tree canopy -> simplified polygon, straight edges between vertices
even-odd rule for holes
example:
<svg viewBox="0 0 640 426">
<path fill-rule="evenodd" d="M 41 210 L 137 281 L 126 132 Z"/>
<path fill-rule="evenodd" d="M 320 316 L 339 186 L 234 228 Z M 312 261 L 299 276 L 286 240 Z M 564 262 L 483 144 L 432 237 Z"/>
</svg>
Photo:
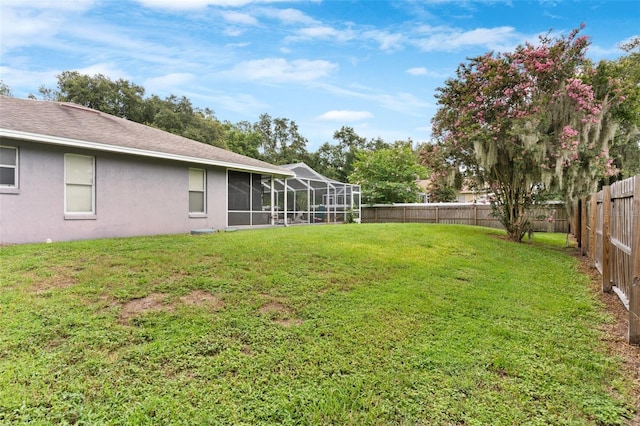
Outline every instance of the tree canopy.
<svg viewBox="0 0 640 426">
<path fill-rule="evenodd" d="M 66 71 L 57 76 L 57 89 L 53 89 L 41 86 L 38 91 L 44 99 L 65 102 L 71 102 L 136 122 L 159 128 L 159 129 L 208 144 L 226 148 L 224 128 L 211 109 L 194 108 L 189 98 L 171 95 L 163 99 L 156 95 L 145 97 L 145 88 L 123 79 L 113 81 L 101 74 L 90 76 L 74 71 Z"/>
<path fill-rule="evenodd" d="M 450 174 L 463 174 L 490 188 L 495 198 L 495 211 L 511 239 L 519 242 L 529 229 L 529 211 L 533 202 L 546 194 L 561 194 L 567 201 L 594 189 L 601 178 L 618 173 L 608 153 L 619 125 L 611 111 L 623 100 L 618 83 L 615 79 L 605 79 L 584 55 L 590 41 L 576 29 L 566 37 L 552 38 L 548 36 L 541 37 L 539 45 L 527 44 L 519 46 L 512 52 L 482 55 L 460 65 L 455 78 L 447 80 L 437 93 L 439 109 L 433 119 L 434 134 L 438 141 L 439 155 Z"/>
<path fill-rule="evenodd" d="M 359 151 L 356 155 L 356 160 L 353 165 L 353 171 L 349 177 L 350 182 L 361 185 L 362 197 L 362 202 L 368 204 L 413 203 L 418 202 L 421 191 L 417 184 L 417 180 L 426 173 L 426 169 L 417 163 L 417 155 L 412 149 L 411 144 L 406 142 L 398 142 L 394 146 L 371 151 L 365 150 Z"/>
<path fill-rule="evenodd" d="M 333 133 L 333 139 L 337 141 L 336 145 L 326 142 L 321 145 L 312 158 L 312 166 L 318 171 L 324 175 L 332 179 L 343 182 L 347 182 L 353 170 L 354 164 L 356 160 L 358 152 L 365 151 L 372 151 L 392 147 L 380 138 L 369 140 L 358 135 L 352 127 L 344 126 Z"/>
<path fill-rule="evenodd" d="M 610 78 L 617 79 L 621 96 L 624 100 L 612 108 L 612 116 L 618 126 L 613 145 L 610 149 L 610 154 L 621 175 L 617 177 L 624 178 L 635 175 L 640 173 L 640 149 L 638 149 L 640 141 L 640 37 L 637 37 L 620 47 L 628 54 L 615 61 L 602 61 L 598 66 L 600 79 L 604 80 L 603 84 L 605 91 Z"/>
<path fill-rule="evenodd" d="M 270 163 L 278 165 L 295 163 L 308 161 L 309 155 L 306 148 L 308 140 L 300 134 L 298 126 L 295 121 L 284 118 L 273 118 L 268 114 L 265 113 L 259 116 L 259 121 L 254 124 L 253 129 L 255 133 L 259 136 L 260 143 L 258 148 L 260 153 L 261 159 Z"/>
</svg>

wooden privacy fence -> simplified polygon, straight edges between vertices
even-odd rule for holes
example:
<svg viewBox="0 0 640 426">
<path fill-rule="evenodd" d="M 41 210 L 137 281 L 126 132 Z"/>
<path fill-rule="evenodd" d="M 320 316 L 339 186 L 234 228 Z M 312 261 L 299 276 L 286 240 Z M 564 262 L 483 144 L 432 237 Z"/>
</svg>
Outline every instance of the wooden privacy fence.
<svg viewBox="0 0 640 426">
<path fill-rule="evenodd" d="M 502 225 L 498 219 L 492 216 L 492 207 L 487 204 L 465 203 L 431 203 L 427 204 L 383 204 L 361 207 L 361 222 L 366 223 L 410 222 L 425 223 L 458 224 L 481 226 L 503 229 Z M 569 232 L 569 223 L 568 216 L 562 204 L 548 204 L 538 207 L 532 215 L 533 229 L 537 232 Z"/>
<path fill-rule="evenodd" d="M 576 210 L 575 223 L 580 225 L 576 230 L 575 235 L 578 240 L 583 255 L 588 256 L 591 267 L 598 269 L 602 276 L 602 292 L 615 292 L 629 312 L 628 341 L 633 344 L 640 343 L 640 303 L 638 290 L 640 277 L 640 175 L 604 187 L 601 191 L 581 199 Z"/>
</svg>

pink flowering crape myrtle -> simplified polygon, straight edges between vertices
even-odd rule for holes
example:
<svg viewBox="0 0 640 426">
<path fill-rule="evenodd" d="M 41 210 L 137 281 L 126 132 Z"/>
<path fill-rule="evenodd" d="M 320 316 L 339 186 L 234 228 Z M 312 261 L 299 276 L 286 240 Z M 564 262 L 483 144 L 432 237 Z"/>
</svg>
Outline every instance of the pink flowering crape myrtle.
<svg viewBox="0 0 640 426">
<path fill-rule="evenodd" d="M 496 211 L 512 240 L 520 241 L 529 229 L 529 208 L 535 200 L 549 193 L 559 194 L 569 200 L 594 189 L 599 179 L 616 172 L 609 155 L 609 145 L 615 133 L 615 124 L 607 114 L 621 99 L 616 93 L 616 81 L 609 81 L 609 89 L 596 91 L 590 83 L 596 71 L 584 55 L 589 44 L 587 37 L 578 35 L 582 27 L 561 38 L 541 37 L 539 45 L 526 44 L 506 53 L 487 53 L 459 66 L 456 78 L 447 80 L 444 87 L 439 88 L 437 96 L 439 108 L 433 120 L 433 127 L 444 162 L 450 173 L 463 173 L 494 189 Z"/>
</svg>

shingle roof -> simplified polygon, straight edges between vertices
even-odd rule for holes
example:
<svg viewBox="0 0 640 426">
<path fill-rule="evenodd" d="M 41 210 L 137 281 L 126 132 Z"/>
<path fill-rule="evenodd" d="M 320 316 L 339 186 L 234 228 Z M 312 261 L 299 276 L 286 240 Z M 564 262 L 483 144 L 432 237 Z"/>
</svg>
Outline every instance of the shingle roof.
<svg viewBox="0 0 640 426">
<path fill-rule="evenodd" d="M 22 139 L 54 144 L 80 147 L 138 155 L 222 166 L 243 170 L 287 176 L 293 175 L 290 170 L 206 144 L 81 106 L 76 104 L 16 98 L 0 96 L 0 136 Z"/>
</svg>

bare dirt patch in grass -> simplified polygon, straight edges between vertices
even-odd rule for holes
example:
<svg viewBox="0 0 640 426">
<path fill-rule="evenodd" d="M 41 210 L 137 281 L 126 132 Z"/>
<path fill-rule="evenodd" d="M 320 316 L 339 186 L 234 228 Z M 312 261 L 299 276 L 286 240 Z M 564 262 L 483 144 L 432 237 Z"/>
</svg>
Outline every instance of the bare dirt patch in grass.
<svg viewBox="0 0 640 426">
<path fill-rule="evenodd" d="M 288 319 L 283 319 L 275 320 L 273 321 L 285 327 L 290 327 L 296 325 L 300 325 L 304 322 L 302 320 L 295 318 L 286 318 Z"/>
<path fill-rule="evenodd" d="M 122 305 L 121 316 L 122 321 L 126 323 L 131 318 L 145 312 L 151 311 L 174 312 L 179 302 L 175 302 L 169 301 L 169 295 L 164 293 L 153 293 L 145 297 L 131 300 Z M 184 304 L 190 306 L 203 306 L 214 310 L 218 310 L 224 308 L 224 302 L 214 295 L 208 292 L 201 290 L 195 290 L 179 299 Z"/>
<path fill-rule="evenodd" d="M 261 307 L 258 311 L 261 315 L 266 316 L 274 322 L 283 326 L 288 327 L 302 324 L 302 320 L 294 317 L 293 313 L 290 309 L 279 302 L 275 301 L 270 301 Z"/>
<path fill-rule="evenodd" d="M 290 315 L 291 313 L 290 309 L 289 309 L 280 303 L 275 301 L 272 301 L 262 306 L 259 310 L 259 313 L 265 315 Z"/>
<path fill-rule="evenodd" d="M 184 304 L 192 306 L 205 306 L 215 310 L 218 310 L 224 307 L 224 302 L 214 295 L 208 292 L 201 290 L 195 290 L 187 295 L 181 297 L 180 299 Z"/>
<path fill-rule="evenodd" d="M 161 293 L 154 293 L 142 298 L 134 299 L 124 304 L 122 308 L 121 317 L 124 322 L 128 322 L 130 318 L 138 315 L 144 312 L 151 311 L 160 311 L 171 312 L 176 309 L 173 305 L 165 303 L 168 295 Z"/>
<path fill-rule="evenodd" d="M 31 291 L 37 294 L 45 293 L 51 290 L 67 288 L 73 286 L 76 282 L 73 277 L 69 272 L 68 268 L 60 267 L 54 268 L 49 276 L 45 277 L 39 276 L 34 273 L 30 273 L 29 276 L 33 282 L 31 289 Z"/>
</svg>

